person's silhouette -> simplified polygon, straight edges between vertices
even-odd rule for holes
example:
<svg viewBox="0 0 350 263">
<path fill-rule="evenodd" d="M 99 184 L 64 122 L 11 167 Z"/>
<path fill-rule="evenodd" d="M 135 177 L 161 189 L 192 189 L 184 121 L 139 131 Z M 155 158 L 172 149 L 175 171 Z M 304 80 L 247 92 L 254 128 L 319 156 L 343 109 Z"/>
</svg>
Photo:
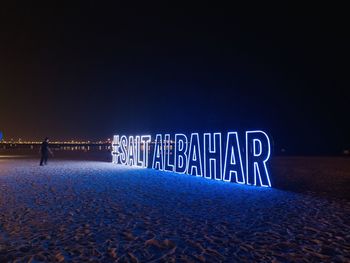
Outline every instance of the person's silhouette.
<svg viewBox="0 0 350 263">
<path fill-rule="evenodd" d="M 47 164 L 48 156 L 49 152 L 52 156 L 53 154 L 50 148 L 49 147 L 49 139 L 47 136 L 42 143 L 40 149 L 41 158 L 40 161 L 40 166 L 46 165 Z"/>
</svg>

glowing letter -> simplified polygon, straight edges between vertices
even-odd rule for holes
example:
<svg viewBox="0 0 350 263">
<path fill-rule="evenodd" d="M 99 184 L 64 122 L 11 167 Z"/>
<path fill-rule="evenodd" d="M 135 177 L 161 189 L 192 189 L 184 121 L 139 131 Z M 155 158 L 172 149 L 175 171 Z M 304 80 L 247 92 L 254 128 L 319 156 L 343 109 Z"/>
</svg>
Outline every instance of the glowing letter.
<svg viewBox="0 0 350 263">
<path fill-rule="evenodd" d="M 174 171 L 178 173 L 184 173 L 186 172 L 187 160 L 187 153 L 186 155 L 187 147 L 188 140 L 185 134 L 175 134 L 175 145 L 174 164 Z"/>
<path fill-rule="evenodd" d="M 125 164 L 126 166 L 127 162 L 127 137 L 123 135 L 123 137 L 122 135 L 120 140 L 121 148 L 121 156 L 120 161 L 121 159 L 121 164 Z"/>
<path fill-rule="evenodd" d="M 187 170 L 187 174 L 189 174 L 199 176 L 203 176 L 202 166 L 201 153 L 199 139 L 199 134 L 197 133 L 192 133 L 191 136 L 189 148 L 188 159 Z"/>
<path fill-rule="evenodd" d="M 135 136 L 135 151 L 136 149 L 135 158 L 135 165 L 138 167 L 143 167 L 143 163 L 141 159 L 140 153 L 141 149 L 140 140 L 140 136 Z"/>
<path fill-rule="evenodd" d="M 247 131 L 246 134 L 246 178 L 247 184 L 251 184 L 264 186 L 265 187 L 271 187 L 270 180 L 266 163 L 269 159 L 270 155 L 270 141 L 266 133 L 262 131 Z M 259 180 L 257 181 L 257 176 Z"/>
<path fill-rule="evenodd" d="M 212 179 L 221 180 L 222 178 L 222 156 L 221 137 L 221 133 L 214 133 L 213 135 L 213 139 L 210 133 L 205 133 L 204 136 L 204 172 L 205 178 Z"/>
<path fill-rule="evenodd" d="M 142 161 L 143 159 L 143 164 L 144 166 L 142 167 L 147 168 L 148 166 L 148 152 L 149 144 L 151 140 L 151 136 L 149 135 L 143 135 L 145 136 L 141 136 L 141 142 L 143 145 L 143 156 Z"/>
<path fill-rule="evenodd" d="M 173 171 L 174 169 L 174 165 L 170 163 L 170 146 L 171 148 L 170 139 L 170 134 L 165 134 L 164 150 L 165 154 L 164 170 L 167 171 Z"/>
<path fill-rule="evenodd" d="M 240 149 L 239 143 L 238 136 L 237 132 L 229 132 L 227 135 L 226 151 L 225 156 L 224 169 L 223 176 L 223 180 L 229 182 L 235 182 L 243 184 L 245 183 L 243 168 L 243 166 Z M 234 176 L 231 175 L 234 174 Z"/>
<path fill-rule="evenodd" d="M 119 150 L 119 135 L 115 135 L 113 136 L 112 149 L 112 162 L 114 163 L 118 163 L 119 155 L 120 155 Z"/>
<path fill-rule="evenodd" d="M 135 147 L 134 138 L 133 136 L 129 136 L 128 149 L 128 165 L 133 166 L 136 164 L 135 161 Z"/>
<path fill-rule="evenodd" d="M 157 134 L 156 137 L 154 149 L 153 160 L 152 168 L 154 169 L 163 170 L 163 164 L 164 160 L 163 147 L 162 136 L 161 134 Z"/>
</svg>

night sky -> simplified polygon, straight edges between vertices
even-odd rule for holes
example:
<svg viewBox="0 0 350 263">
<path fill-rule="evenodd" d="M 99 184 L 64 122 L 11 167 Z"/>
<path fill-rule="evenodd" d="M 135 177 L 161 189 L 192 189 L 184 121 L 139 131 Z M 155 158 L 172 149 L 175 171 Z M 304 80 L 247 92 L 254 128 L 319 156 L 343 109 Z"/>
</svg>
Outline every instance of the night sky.
<svg viewBox="0 0 350 263">
<path fill-rule="evenodd" d="M 273 138 L 275 153 L 279 153 L 282 147 L 292 154 L 339 154 L 350 147 L 349 58 L 348 21 L 345 7 L 325 6 L 257 5 L 241 6 L 184 5 L 138 5 L 126 6 L 99 1 L 67 1 L 65 5 L 60 1 L 47 1 L 37 5 L 24 1 L 20 4 L 2 4 L 0 11 L 0 128 L 5 138 L 40 139 L 48 135 L 52 140 L 75 139 L 99 140 L 109 138 L 116 133 L 132 134 L 218 131 L 260 129 L 267 131 Z"/>
</svg>

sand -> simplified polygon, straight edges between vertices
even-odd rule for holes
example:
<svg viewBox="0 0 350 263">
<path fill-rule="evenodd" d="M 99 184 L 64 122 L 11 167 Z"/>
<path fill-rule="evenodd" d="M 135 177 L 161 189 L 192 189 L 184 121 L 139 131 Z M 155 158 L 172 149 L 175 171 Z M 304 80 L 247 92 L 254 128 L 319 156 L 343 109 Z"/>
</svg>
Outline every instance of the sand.
<svg viewBox="0 0 350 263">
<path fill-rule="evenodd" d="M 146 169 L 128 168 L 105 162 L 54 160 L 45 167 L 38 167 L 38 159 L 0 159 L 0 262 L 331 262 L 350 262 L 350 202 L 346 193 L 331 195 L 331 187 L 322 179 L 317 187 L 308 188 L 317 178 L 317 169 L 306 171 L 310 160 L 281 158 L 273 161 L 274 177 L 281 175 L 275 181 L 280 189 L 259 188 Z M 349 169 L 323 165 L 322 171 L 330 176 L 336 173 L 334 187 L 341 192 L 348 188 L 336 186 L 349 181 Z M 298 180 L 304 180 L 297 191 Z M 342 161 L 344 168 L 350 160 Z M 288 190 L 288 179 L 291 186 Z"/>
</svg>

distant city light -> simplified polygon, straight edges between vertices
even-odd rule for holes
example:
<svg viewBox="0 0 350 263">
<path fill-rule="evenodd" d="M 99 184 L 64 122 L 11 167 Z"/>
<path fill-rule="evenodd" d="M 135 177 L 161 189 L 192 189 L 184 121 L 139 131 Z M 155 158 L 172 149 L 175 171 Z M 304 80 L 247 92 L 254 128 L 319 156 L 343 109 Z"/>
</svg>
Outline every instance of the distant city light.
<svg viewBox="0 0 350 263">
<path fill-rule="evenodd" d="M 96 141 L 74 140 L 71 140 L 67 141 L 50 141 L 50 144 L 55 145 L 73 145 L 71 144 L 78 145 L 106 145 L 110 144 L 110 141 L 106 140 L 107 141 Z M 24 140 L 20 138 L 16 140 L 15 141 L 12 137 L 10 140 L 2 140 L 0 143 L 3 144 L 7 144 L 32 145 L 41 144 L 42 142 L 43 141 L 25 140 Z"/>
</svg>

